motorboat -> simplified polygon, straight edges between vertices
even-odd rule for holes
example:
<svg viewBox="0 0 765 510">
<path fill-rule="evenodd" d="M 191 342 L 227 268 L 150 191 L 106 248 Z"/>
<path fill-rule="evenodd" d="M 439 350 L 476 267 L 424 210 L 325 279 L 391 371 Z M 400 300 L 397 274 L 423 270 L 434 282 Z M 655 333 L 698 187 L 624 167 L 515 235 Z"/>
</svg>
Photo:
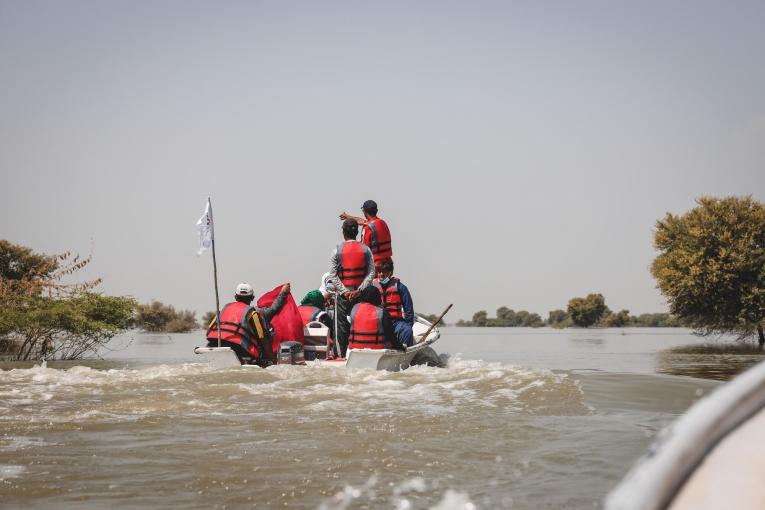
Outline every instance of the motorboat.
<svg viewBox="0 0 765 510">
<path fill-rule="evenodd" d="M 605 500 L 604 509 L 609 510 L 698 510 L 727 508 L 741 510 L 765 509 L 765 487 L 762 483 L 762 474 L 765 469 L 765 445 L 761 439 L 765 426 L 765 362 L 760 362 L 696 403 L 676 421 L 657 436 L 657 440 Z"/>
<path fill-rule="evenodd" d="M 331 340 L 329 328 L 320 322 L 312 321 L 304 326 L 304 336 L 299 361 L 352 368 L 364 368 L 378 370 L 396 371 L 406 369 L 418 359 L 430 360 L 439 359 L 430 346 L 440 338 L 440 332 L 432 323 L 416 315 L 413 326 L 414 344 L 403 351 L 388 349 L 347 349 L 346 358 L 334 358 L 327 355 L 330 350 Z M 260 368 L 256 365 L 242 365 L 233 350 L 228 347 L 198 347 L 193 351 L 201 356 L 215 368 L 231 368 L 235 367 Z M 296 363 L 294 342 L 288 342 L 292 345 L 280 345 L 279 362 L 292 364 Z"/>
</svg>

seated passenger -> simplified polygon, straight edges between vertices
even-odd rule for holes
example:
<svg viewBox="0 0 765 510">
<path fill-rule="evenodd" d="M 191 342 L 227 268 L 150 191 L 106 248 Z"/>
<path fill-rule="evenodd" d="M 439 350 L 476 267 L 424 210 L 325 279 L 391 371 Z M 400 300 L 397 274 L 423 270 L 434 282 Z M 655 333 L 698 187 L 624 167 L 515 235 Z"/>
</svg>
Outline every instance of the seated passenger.
<svg viewBox="0 0 765 510">
<path fill-rule="evenodd" d="M 372 283 L 380 291 L 383 307 L 391 317 L 395 334 L 400 343 L 406 346 L 412 346 L 414 342 L 413 330 L 414 318 L 413 302 L 408 288 L 397 278 L 393 277 L 394 265 L 392 259 L 386 259 L 377 268 L 377 277 Z"/>
<path fill-rule="evenodd" d="M 391 319 L 387 312 L 381 306 L 381 299 L 379 291 L 372 285 L 361 291 L 357 304 L 352 307 L 350 320 L 349 348 L 388 349 L 407 350 L 396 338 Z"/>
<path fill-rule="evenodd" d="M 230 347 L 236 354 L 242 364 L 257 364 L 263 367 L 276 362 L 271 344 L 272 332 L 270 321 L 282 308 L 290 291 L 290 283 L 285 284 L 276 299 L 270 307 L 264 308 L 250 306 L 255 296 L 251 284 L 242 283 L 237 286 L 234 301 L 225 305 L 220 313 L 220 346 Z M 217 322 L 214 316 L 207 330 L 208 347 L 217 347 L 219 338 Z"/>
<path fill-rule="evenodd" d="M 328 293 L 323 293 L 319 290 L 312 290 L 307 293 L 302 300 L 298 309 L 305 325 L 312 321 L 317 321 L 328 327 L 330 331 L 330 336 L 334 338 L 333 323 L 332 319 L 326 310 L 327 302 L 329 295 Z"/>
</svg>

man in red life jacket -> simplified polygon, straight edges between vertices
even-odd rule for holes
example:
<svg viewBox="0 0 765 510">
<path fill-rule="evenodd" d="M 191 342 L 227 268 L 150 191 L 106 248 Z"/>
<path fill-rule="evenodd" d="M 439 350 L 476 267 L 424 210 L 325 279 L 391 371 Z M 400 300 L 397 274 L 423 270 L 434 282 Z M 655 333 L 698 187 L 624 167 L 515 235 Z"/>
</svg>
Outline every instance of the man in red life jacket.
<svg viewBox="0 0 765 510">
<path fill-rule="evenodd" d="M 348 348 L 391 349 L 403 350 L 407 349 L 397 340 L 393 327 L 392 321 L 387 311 L 382 308 L 380 294 L 378 290 L 371 286 L 365 289 L 359 296 L 359 302 L 351 309 L 351 323 Z"/>
<path fill-rule="evenodd" d="M 372 284 L 379 290 L 384 308 L 391 317 L 396 336 L 401 343 L 406 346 L 412 346 L 414 342 L 413 332 L 414 316 L 413 302 L 408 288 L 397 278 L 393 276 L 394 265 L 392 260 L 388 259 L 380 264 L 377 269 L 377 277 Z"/>
<path fill-rule="evenodd" d="M 375 274 L 373 257 L 369 248 L 355 240 L 358 233 L 358 223 L 350 218 L 344 221 L 342 227 L 344 242 L 336 247 L 331 256 L 329 275 L 327 281 L 334 289 L 337 295 L 337 340 L 340 356 L 344 357 L 347 349 L 350 326 L 347 317 L 359 293 L 370 286 Z"/>
<path fill-rule="evenodd" d="M 247 283 L 242 283 L 237 286 L 234 301 L 225 305 L 220 313 L 220 345 L 229 347 L 235 352 L 242 363 L 247 364 L 255 363 L 264 366 L 275 363 L 271 342 L 272 332 L 270 321 L 282 308 L 290 291 L 290 283 L 285 284 L 273 304 L 266 308 L 255 307 L 251 306 L 254 296 L 253 287 Z M 207 330 L 208 347 L 218 347 L 218 328 L 216 319 L 214 316 Z"/>
<path fill-rule="evenodd" d="M 362 238 L 362 243 L 368 246 L 372 251 L 376 265 L 380 264 L 384 260 L 392 258 L 393 253 L 392 248 L 392 241 L 390 231 L 386 222 L 377 216 L 378 206 L 374 200 L 366 200 L 362 206 L 364 218 L 355 217 L 343 212 L 340 216 L 341 219 L 351 219 L 357 222 L 357 224 L 363 227 Z"/>
</svg>

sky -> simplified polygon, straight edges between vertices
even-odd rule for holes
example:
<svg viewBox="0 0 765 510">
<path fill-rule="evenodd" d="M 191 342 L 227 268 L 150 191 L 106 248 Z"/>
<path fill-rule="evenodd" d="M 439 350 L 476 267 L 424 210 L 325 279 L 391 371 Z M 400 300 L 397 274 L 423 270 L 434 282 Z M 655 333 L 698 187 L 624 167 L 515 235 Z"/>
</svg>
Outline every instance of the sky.
<svg viewBox="0 0 765 510">
<path fill-rule="evenodd" d="M 249 282 L 261 293 L 289 280 L 297 299 L 317 286 L 341 237 L 339 212 L 357 213 L 364 200 L 375 199 L 392 232 L 396 273 L 411 290 L 418 313 L 437 313 L 453 302 L 448 322 L 502 306 L 546 315 L 574 297 L 600 291 L 611 309 L 641 313 L 667 310 L 650 272 L 654 223 L 668 212 L 679 214 L 691 209 L 697 196 L 750 195 L 765 202 L 765 3 L 758 1 L 309 2 L 0 0 L 0 237 L 45 253 L 71 251 L 93 257 L 84 278 L 103 277 L 101 292 L 157 300 L 202 313 L 215 308 L 211 255 L 198 256 L 195 223 L 212 198 L 221 300 L 229 301 L 238 282 Z"/>
</svg>

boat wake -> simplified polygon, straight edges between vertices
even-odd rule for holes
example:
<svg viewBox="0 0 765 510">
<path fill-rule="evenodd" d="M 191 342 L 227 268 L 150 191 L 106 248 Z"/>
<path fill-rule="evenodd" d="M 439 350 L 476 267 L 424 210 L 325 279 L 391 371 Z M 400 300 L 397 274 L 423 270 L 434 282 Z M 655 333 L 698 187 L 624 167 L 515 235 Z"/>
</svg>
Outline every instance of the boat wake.
<svg viewBox="0 0 765 510">
<path fill-rule="evenodd" d="M 83 366 L 61 369 L 40 367 L 0 371 L 0 424 L 84 423 L 138 420 L 153 416 L 172 417 L 210 413 L 225 415 L 290 413 L 298 419 L 307 419 L 327 413 L 346 416 L 405 413 L 428 417 L 459 414 L 467 409 L 490 409 L 507 414 L 550 415 L 581 415 L 589 412 L 583 401 L 583 392 L 577 380 L 550 371 L 481 361 L 452 358 L 445 369 L 417 365 L 399 373 L 361 369 L 345 369 L 318 362 L 305 366 L 279 365 L 263 370 L 212 370 L 204 364 L 162 365 L 139 369 L 119 369 L 99 370 Z"/>
</svg>

